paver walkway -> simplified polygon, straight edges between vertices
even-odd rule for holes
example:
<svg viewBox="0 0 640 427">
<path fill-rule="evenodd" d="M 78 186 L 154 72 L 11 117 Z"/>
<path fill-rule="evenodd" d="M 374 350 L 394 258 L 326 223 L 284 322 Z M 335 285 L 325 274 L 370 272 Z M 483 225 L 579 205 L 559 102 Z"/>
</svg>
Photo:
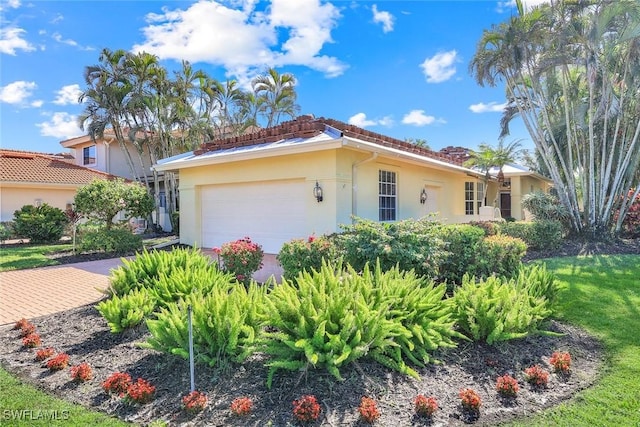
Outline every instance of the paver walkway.
<svg viewBox="0 0 640 427">
<path fill-rule="evenodd" d="M 13 323 L 22 318 L 31 319 L 67 310 L 96 302 L 105 296 L 102 291 L 109 287 L 109 271 L 121 265 L 121 258 L 110 259 L 16 271 L 0 272 L 0 325 Z M 269 276 L 274 275 L 279 278 L 283 271 L 276 260 L 274 255 L 265 254 L 262 269 L 254 274 L 254 279 L 261 282 L 266 281 Z M 202 249 L 203 253 L 215 259 L 216 255 L 211 250 Z"/>
</svg>

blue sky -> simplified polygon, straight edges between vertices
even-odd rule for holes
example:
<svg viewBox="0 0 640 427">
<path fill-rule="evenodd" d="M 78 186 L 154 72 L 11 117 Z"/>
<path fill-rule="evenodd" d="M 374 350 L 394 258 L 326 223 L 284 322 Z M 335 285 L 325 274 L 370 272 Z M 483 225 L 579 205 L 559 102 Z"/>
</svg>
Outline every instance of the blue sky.
<svg viewBox="0 0 640 427">
<path fill-rule="evenodd" d="M 59 141 L 83 134 L 74 120 L 83 107 L 76 100 L 84 88 L 83 73 L 85 66 L 96 64 L 102 48 L 150 52 L 160 57 L 164 66 L 174 70 L 184 58 L 221 81 L 233 78 L 245 83 L 268 66 L 274 66 L 281 72 L 292 72 L 298 80 L 298 101 L 302 113 L 333 118 L 393 137 L 426 139 L 434 150 L 451 145 L 474 148 L 481 143 L 497 144 L 504 87 L 480 88 L 469 73 L 468 66 L 483 30 L 504 21 L 517 12 L 512 0 L 438 1 L 425 0 L 407 1 L 229 0 L 206 1 L 49 1 L 2 0 L 0 24 L 0 147 L 47 152 L 63 152 Z M 523 139 L 525 147 L 530 145 L 528 134 L 517 122 L 507 140 Z"/>
</svg>

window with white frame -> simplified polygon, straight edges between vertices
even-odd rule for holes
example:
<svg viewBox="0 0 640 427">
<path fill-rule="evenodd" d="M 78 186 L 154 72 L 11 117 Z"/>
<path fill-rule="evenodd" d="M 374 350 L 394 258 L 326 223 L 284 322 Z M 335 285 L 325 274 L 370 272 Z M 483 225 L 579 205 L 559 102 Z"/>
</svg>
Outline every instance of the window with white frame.
<svg viewBox="0 0 640 427">
<path fill-rule="evenodd" d="M 474 207 L 475 201 L 475 182 L 466 181 L 465 184 L 465 215 L 474 215 L 475 211 Z"/>
<path fill-rule="evenodd" d="M 92 145 L 87 147 L 83 148 L 83 165 L 94 164 L 96 163 L 96 145 Z"/>
<path fill-rule="evenodd" d="M 480 207 L 484 206 L 484 185 L 486 185 L 482 182 L 478 182 L 477 185 L 477 198 L 476 213 L 478 214 L 480 213 L 479 208 L 480 210 Z"/>
<path fill-rule="evenodd" d="M 379 170 L 379 221 L 395 221 L 397 216 L 397 176 L 395 172 L 389 171 Z"/>
</svg>

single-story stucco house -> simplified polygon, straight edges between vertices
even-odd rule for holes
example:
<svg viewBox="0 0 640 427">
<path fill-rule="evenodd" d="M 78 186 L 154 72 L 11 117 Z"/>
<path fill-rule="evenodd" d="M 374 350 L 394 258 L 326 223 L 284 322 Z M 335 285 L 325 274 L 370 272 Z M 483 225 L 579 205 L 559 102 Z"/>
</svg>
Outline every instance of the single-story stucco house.
<svg viewBox="0 0 640 427">
<path fill-rule="evenodd" d="M 266 253 L 277 254 L 283 243 L 292 239 L 340 231 L 340 225 L 350 223 L 354 216 L 379 221 L 393 221 L 422 217 L 431 214 L 445 222 L 456 223 L 495 218 L 496 210 L 493 206 L 482 209 L 486 200 L 494 200 L 497 192 L 513 191 L 521 178 L 513 175 L 508 189 L 495 181 L 490 182 L 485 200 L 483 200 L 483 173 L 462 166 L 462 159 L 446 155 L 335 120 L 302 116 L 294 120 L 246 135 L 223 139 L 204 144 L 198 150 L 162 160 L 152 167 L 159 171 L 178 171 L 180 198 L 180 243 L 206 248 L 217 247 L 224 243 L 247 236 L 261 245 Z M 534 189 L 546 189 L 548 180 L 531 174 Z"/>
<path fill-rule="evenodd" d="M 14 213 L 25 205 L 39 205 L 43 203 L 64 210 L 72 205 L 78 188 L 88 184 L 95 179 L 114 179 L 113 175 L 91 169 L 74 164 L 74 158 L 65 154 L 51 154 L 5 149 L 0 149 L 0 222 L 13 221 Z"/>
</svg>

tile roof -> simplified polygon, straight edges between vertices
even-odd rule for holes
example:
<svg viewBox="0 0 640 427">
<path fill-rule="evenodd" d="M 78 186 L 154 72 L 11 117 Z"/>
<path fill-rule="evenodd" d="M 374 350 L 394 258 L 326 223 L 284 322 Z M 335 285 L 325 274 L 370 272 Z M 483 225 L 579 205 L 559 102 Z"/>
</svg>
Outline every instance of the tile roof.
<svg viewBox="0 0 640 427">
<path fill-rule="evenodd" d="M 112 179 L 116 176 L 73 164 L 73 157 L 67 154 L 51 154 L 14 150 L 0 149 L 0 182 L 44 183 L 49 184 L 77 184 L 82 185 L 90 183 L 94 179 Z"/>
<path fill-rule="evenodd" d="M 320 118 L 316 119 L 312 116 L 306 115 L 270 128 L 261 129 L 255 132 L 239 136 L 215 140 L 201 145 L 199 149 L 194 151 L 194 155 L 198 156 L 209 152 L 276 142 L 284 139 L 303 138 L 310 138 L 316 136 L 330 128 L 338 130 L 341 135 L 377 144 L 382 146 L 420 155 L 449 163 L 460 167 L 463 162 L 459 157 L 433 151 L 410 143 L 373 132 L 342 122 L 332 119 Z"/>
</svg>

